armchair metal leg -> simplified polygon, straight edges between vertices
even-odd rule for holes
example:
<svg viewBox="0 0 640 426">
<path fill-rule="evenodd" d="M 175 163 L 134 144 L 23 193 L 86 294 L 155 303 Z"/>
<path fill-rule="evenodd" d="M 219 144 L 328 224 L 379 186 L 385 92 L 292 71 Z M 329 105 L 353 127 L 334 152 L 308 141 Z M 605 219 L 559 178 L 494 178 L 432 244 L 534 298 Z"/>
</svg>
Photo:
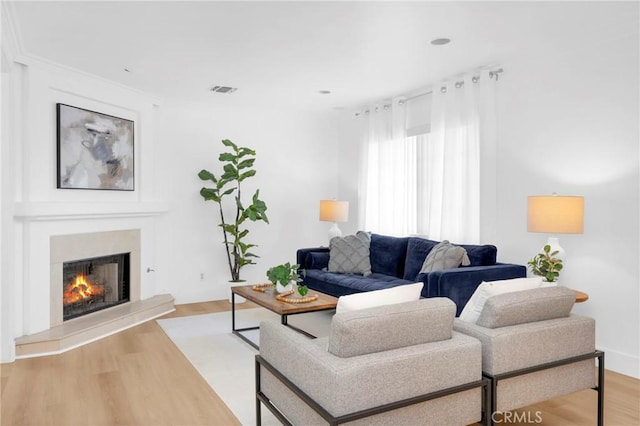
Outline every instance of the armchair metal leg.
<svg viewBox="0 0 640 426">
<path fill-rule="evenodd" d="M 598 383 L 593 389 L 597 391 L 597 422 L 598 426 L 604 426 L 604 352 L 597 350 L 594 352 L 548 363 L 499 374 L 491 375 L 483 372 L 483 376 L 491 380 L 490 400 L 489 425 L 495 426 L 494 415 L 497 411 L 497 391 L 498 381 L 506 379 L 560 366 L 574 363 L 594 358 L 598 358 Z"/>
<path fill-rule="evenodd" d="M 483 425 L 487 426 L 491 425 L 492 419 L 492 394 L 492 381 L 486 378 L 484 378 L 485 381 L 483 386 L 482 399 L 482 417 L 481 421 Z"/>
<path fill-rule="evenodd" d="M 255 402 L 256 406 L 256 425 L 261 426 L 261 402 L 259 398 L 258 399 L 258 394 L 261 390 L 260 373 L 260 366 L 256 358 L 255 363 L 255 380 L 256 398 Z"/>
<path fill-rule="evenodd" d="M 491 408 L 489 414 L 489 425 L 494 426 L 495 424 L 494 415 L 497 410 L 497 390 L 498 380 L 491 378 L 491 382 L 490 399 Z"/>
<path fill-rule="evenodd" d="M 605 382 L 604 373 L 605 372 L 604 365 L 605 362 L 604 357 L 604 352 L 600 351 L 596 351 L 598 360 L 598 382 L 596 390 L 598 394 L 597 421 L 598 426 L 604 426 L 604 386 Z"/>
</svg>

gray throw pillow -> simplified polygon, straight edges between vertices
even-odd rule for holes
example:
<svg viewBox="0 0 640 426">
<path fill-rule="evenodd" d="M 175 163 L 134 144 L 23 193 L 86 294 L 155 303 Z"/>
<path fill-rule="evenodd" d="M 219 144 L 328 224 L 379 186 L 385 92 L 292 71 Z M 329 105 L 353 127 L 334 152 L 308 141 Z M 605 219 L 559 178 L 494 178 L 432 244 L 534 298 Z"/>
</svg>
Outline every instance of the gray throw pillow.
<svg viewBox="0 0 640 426">
<path fill-rule="evenodd" d="M 360 274 L 367 276 L 371 274 L 370 251 L 370 234 L 359 230 L 355 235 L 351 235 L 343 237 L 335 237 L 330 240 L 330 256 L 328 266 L 328 271 L 331 272 L 351 274 Z"/>
<path fill-rule="evenodd" d="M 461 265 L 468 266 L 470 262 L 465 249 L 462 247 L 453 245 L 448 240 L 444 240 L 437 244 L 428 254 L 424 262 L 420 273 L 427 273 L 444 269 L 456 268 Z"/>
</svg>

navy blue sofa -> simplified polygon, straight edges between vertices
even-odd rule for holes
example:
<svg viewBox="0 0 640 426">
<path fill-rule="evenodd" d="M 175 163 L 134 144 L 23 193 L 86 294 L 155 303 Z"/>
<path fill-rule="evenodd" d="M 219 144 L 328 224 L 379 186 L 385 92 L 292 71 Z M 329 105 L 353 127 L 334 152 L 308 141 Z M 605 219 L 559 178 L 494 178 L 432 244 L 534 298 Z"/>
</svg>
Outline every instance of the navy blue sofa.
<svg viewBox="0 0 640 426">
<path fill-rule="evenodd" d="M 311 289 L 338 297 L 344 295 L 393 287 L 423 281 L 422 297 L 448 297 L 457 304 L 457 317 L 475 290 L 482 281 L 490 281 L 526 277 L 526 267 L 522 265 L 496 263 L 497 249 L 494 245 L 459 245 L 466 249 L 471 265 L 426 273 L 420 273 L 424 261 L 429 252 L 439 242 L 418 237 L 394 237 L 375 234 L 371 234 L 370 255 L 372 274 L 365 276 L 354 274 L 345 274 L 328 272 L 329 254 L 329 247 L 305 248 L 297 249 L 297 263 L 306 271 L 303 282 Z"/>
</svg>

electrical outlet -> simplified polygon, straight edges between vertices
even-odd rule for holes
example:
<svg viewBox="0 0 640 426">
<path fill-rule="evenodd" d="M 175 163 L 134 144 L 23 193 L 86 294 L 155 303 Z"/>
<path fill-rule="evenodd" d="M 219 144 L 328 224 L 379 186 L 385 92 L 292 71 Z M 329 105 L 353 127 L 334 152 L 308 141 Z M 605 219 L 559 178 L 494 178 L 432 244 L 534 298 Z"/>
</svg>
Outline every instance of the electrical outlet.
<svg viewBox="0 0 640 426">
<path fill-rule="evenodd" d="M 204 280 L 204 276 L 205 276 L 203 272 L 201 273 L 200 274 L 200 280 L 202 281 Z"/>
</svg>

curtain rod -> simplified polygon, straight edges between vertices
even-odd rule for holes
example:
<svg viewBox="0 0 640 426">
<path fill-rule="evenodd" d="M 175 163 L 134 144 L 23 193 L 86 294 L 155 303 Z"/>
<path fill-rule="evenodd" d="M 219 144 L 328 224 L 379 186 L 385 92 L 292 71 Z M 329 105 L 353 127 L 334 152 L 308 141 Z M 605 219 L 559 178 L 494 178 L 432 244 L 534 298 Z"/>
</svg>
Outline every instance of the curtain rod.
<svg viewBox="0 0 640 426">
<path fill-rule="evenodd" d="M 413 95 L 399 101 L 400 105 L 402 105 L 406 102 L 424 96 L 428 95 L 433 93 L 433 89 L 426 92 L 420 93 Z M 489 78 L 495 77 L 497 82 L 498 81 L 500 73 L 504 72 L 503 67 L 498 69 L 489 71 Z M 457 89 L 464 85 L 464 81 L 456 81 L 454 85 Z M 447 89 L 446 86 L 441 86 L 440 89 L 442 93 L 446 93 Z M 479 76 L 474 76 L 471 80 L 475 83 L 479 80 Z M 389 108 L 392 104 L 386 104 L 381 107 L 385 108 Z M 363 114 L 359 112 L 354 114 L 357 116 Z M 370 111 L 368 109 L 363 112 L 366 114 Z"/>
<path fill-rule="evenodd" d="M 429 91 L 421 93 L 405 98 L 404 101 L 409 101 L 433 93 L 433 90 L 429 90 Z M 497 82 L 500 73 L 504 72 L 503 68 L 498 68 L 500 69 L 489 71 L 489 77 L 491 78 L 495 77 Z M 464 81 L 455 81 L 455 87 L 458 88 L 462 87 L 464 85 Z M 475 84 L 479 80 L 480 76 L 475 76 L 471 79 Z M 441 91 L 446 93 L 446 87 L 441 85 Z"/>
</svg>

